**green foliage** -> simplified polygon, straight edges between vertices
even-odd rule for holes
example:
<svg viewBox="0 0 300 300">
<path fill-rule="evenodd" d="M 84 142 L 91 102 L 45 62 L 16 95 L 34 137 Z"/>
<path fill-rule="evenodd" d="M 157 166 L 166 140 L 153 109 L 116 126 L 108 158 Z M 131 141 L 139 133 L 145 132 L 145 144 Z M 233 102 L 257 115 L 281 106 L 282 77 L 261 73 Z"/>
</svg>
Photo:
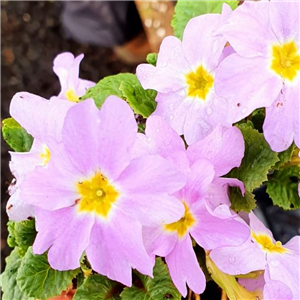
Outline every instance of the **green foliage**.
<svg viewBox="0 0 300 300">
<path fill-rule="evenodd" d="M 254 111 L 251 116 L 251 121 L 253 122 L 254 128 L 258 130 L 259 132 L 263 132 L 263 131 L 262 127 L 264 122 L 265 116 L 265 110 L 262 108 L 261 108 L 254 110 Z"/>
<path fill-rule="evenodd" d="M 279 206 L 286 210 L 291 209 L 300 209 L 300 199 L 298 193 L 298 186 L 300 179 L 299 166 L 293 165 L 287 165 L 282 168 L 278 170 L 275 170 L 273 174 L 269 177 L 269 181 L 266 183 L 267 187 L 267 192 L 273 201 L 274 204 Z"/>
<path fill-rule="evenodd" d="M 33 142 L 33 137 L 29 134 L 28 134 L 26 130 L 22 128 L 18 122 L 17 122 L 12 118 L 7 118 L 2 121 L 2 132 L 3 138 L 6 142 L 14 151 L 19 152 L 26 152 L 30 150 Z"/>
<path fill-rule="evenodd" d="M 128 73 L 123 73 L 119 74 L 106 77 L 98 82 L 95 86 L 87 90 L 86 94 L 79 100 L 84 100 L 88 98 L 94 99 L 96 105 L 100 108 L 108 96 L 113 95 L 117 96 L 121 98 L 125 99 L 132 108 L 136 114 L 140 114 L 144 117 L 148 117 L 156 108 L 156 104 L 155 99 L 157 92 L 153 90 L 144 90 L 136 76 L 136 75 Z"/>
<path fill-rule="evenodd" d="M 237 126 L 242 132 L 245 142 L 245 153 L 240 167 L 232 170 L 224 177 L 236 178 L 244 182 L 246 192 L 244 198 L 237 188 L 230 188 L 230 199 L 234 210 L 238 211 L 242 210 L 248 212 L 255 207 L 255 203 L 252 191 L 260 186 L 264 182 L 268 180 L 267 176 L 269 171 L 275 164 L 278 160 L 277 153 L 273 152 L 268 144 L 265 140 L 263 134 L 254 129 L 248 124 L 241 124 Z"/>
<path fill-rule="evenodd" d="M 38 255 L 34 255 L 30 246 L 23 258 L 17 274 L 17 282 L 20 289 L 29 296 L 43 300 L 43 299 L 47 299 L 61 294 L 62 291 L 67 289 L 72 283 L 72 279 L 80 272 L 80 269 L 73 270 L 69 271 L 59 271 L 52 269 L 48 263 L 46 254 Z"/>
<path fill-rule="evenodd" d="M 81 286 L 78 288 L 74 297 L 74 300 L 87 300 L 85 299 L 94 300 L 121 300 L 120 293 L 124 287 L 122 285 L 114 281 L 110 280 L 106 277 L 96 274 L 95 275 L 91 275 L 86 278 Z"/>
<path fill-rule="evenodd" d="M 221 1 L 223 0 L 215 1 L 192 1 L 178 0 L 175 8 L 175 12 L 171 24 L 174 30 L 174 35 L 180 39 L 182 39 L 184 30 L 189 20 L 194 17 L 205 14 L 212 13 L 221 13 L 222 9 L 223 3 L 227 3 L 233 10 L 237 7 L 238 1 Z"/>
<path fill-rule="evenodd" d="M 15 222 L 12 221 L 8 221 L 7 225 L 8 233 L 7 243 L 9 247 L 13 247 L 17 246 L 17 243 L 16 243 L 14 230 L 15 226 Z"/>
<path fill-rule="evenodd" d="M 154 66 L 156 66 L 157 60 L 157 58 L 158 54 L 156 53 L 149 53 L 146 58 L 146 61 L 150 64 Z"/>
<path fill-rule="evenodd" d="M 121 295 L 122 299 L 125 300 L 139 299 L 148 300 L 164 300 L 169 298 L 171 299 L 178 300 L 182 299 L 180 294 L 173 284 L 167 267 L 160 258 L 157 258 L 153 273 L 154 277 L 153 279 L 147 276 L 142 275 L 138 272 L 134 272 L 133 286 L 129 288 L 127 286 L 124 290 Z"/>
<path fill-rule="evenodd" d="M 292 142 L 292 144 L 287 150 L 278 153 L 279 160 L 275 165 L 274 169 L 278 169 L 277 170 L 284 165 L 291 161 L 292 157 L 295 147 L 295 146 Z"/>
<path fill-rule="evenodd" d="M 21 264 L 21 260 L 22 260 L 18 253 L 18 248 L 15 248 L 11 253 L 6 259 L 6 266 L 5 270 L 1 275 L 1 286 L 3 294 L 2 300 L 32 300 L 35 298 L 31 298 L 24 294 L 18 287 L 16 278 L 17 276 L 18 270 Z"/>
</svg>

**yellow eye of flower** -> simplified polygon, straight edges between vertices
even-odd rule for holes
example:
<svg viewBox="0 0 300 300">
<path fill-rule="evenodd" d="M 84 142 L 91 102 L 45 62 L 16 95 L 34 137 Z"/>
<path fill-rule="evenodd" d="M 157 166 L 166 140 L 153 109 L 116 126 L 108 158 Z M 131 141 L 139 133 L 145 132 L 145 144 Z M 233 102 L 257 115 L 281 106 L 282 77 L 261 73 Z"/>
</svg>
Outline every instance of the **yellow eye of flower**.
<svg viewBox="0 0 300 300">
<path fill-rule="evenodd" d="M 40 153 L 40 157 L 42 160 L 42 165 L 44 165 L 44 166 L 48 164 L 49 161 L 51 156 L 49 148 L 44 144 L 43 148 L 44 148 L 42 153 Z"/>
<path fill-rule="evenodd" d="M 214 82 L 214 80 L 213 76 L 206 71 L 202 66 L 199 66 L 196 70 L 195 72 L 191 72 L 187 74 L 186 75 L 186 82 L 188 86 L 188 88 L 187 95 L 193 97 L 197 97 L 203 100 L 205 100 L 207 95 L 213 86 Z"/>
<path fill-rule="evenodd" d="M 69 101 L 78 103 L 79 102 L 79 98 L 76 94 L 74 90 L 70 88 L 71 89 L 68 89 L 65 93 L 66 98 L 69 100 Z"/>
<path fill-rule="evenodd" d="M 111 209 L 113 204 L 117 201 L 119 194 L 116 190 L 113 185 L 111 185 L 106 177 L 99 172 L 96 172 L 94 176 L 90 179 L 77 183 L 77 190 L 81 197 L 78 202 L 78 212 L 95 212 L 99 215 L 103 217 L 107 217 Z"/>
<path fill-rule="evenodd" d="M 264 251 L 276 253 L 280 253 L 280 254 L 284 253 L 288 251 L 285 247 L 283 247 L 281 242 L 279 241 L 278 241 L 275 243 L 273 243 L 271 238 L 268 235 L 264 234 L 256 234 L 253 232 L 251 232 L 251 235 L 253 238 L 260 246 Z"/>
<path fill-rule="evenodd" d="M 297 75 L 300 69 L 300 55 L 295 42 L 293 41 L 280 45 L 276 45 L 272 46 L 272 56 L 271 69 L 281 76 L 285 79 L 292 81 Z"/>
<path fill-rule="evenodd" d="M 187 233 L 188 229 L 192 227 L 195 223 L 196 222 L 186 203 L 184 202 L 183 202 L 185 209 L 185 213 L 184 215 L 179 221 L 168 224 L 167 224 L 164 226 L 166 231 L 176 231 L 179 237 L 183 237 Z"/>
</svg>

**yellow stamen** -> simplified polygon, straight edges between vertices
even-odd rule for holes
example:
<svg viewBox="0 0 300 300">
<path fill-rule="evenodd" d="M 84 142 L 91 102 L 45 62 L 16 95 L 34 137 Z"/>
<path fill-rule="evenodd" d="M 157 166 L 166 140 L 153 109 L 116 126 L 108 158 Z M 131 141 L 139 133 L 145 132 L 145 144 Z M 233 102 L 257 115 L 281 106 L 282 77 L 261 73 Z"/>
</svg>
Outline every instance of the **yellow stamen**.
<svg viewBox="0 0 300 300">
<path fill-rule="evenodd" d="M 286 253 L 288 250 L 284 247 L 283 247 L 281 242 L 279 241 L 273 243 L 272 239 L 267 235 L 265 234 L 255 234 L 252 230 L 251 235 L 255 241 L 259 244 L 263 251 L 274 253 L 281 253 L 279 254 Z"/>
<path fill-rule="evenodd" d="M 186 75 L 186 82 L 188 86 L 188 90 L 187 95 L 191 97 L 197 97 L 203 100 L 205 100 L 207 95 L 213 86 L 214 80 L 213 76 L 206 71 L 203 67 L 204 66 L 199 66 L 196 70 L 195 72 L 191 72 L 187 74 Z"/>
<path fill-rule="evenodd" d="M 66 98 L 69 100 L 69 101 L 78 103 L 79 102 L 79 98 L 76 94 L 74 90 L 72 88 L 68 89 L 65 93 Z"/>
<path fill-rule="evenodd" d="M 293 81 L 300 69 L 300 57 L 299 50 L 295 42 L 293 41 L 280 45 L 272 45 L 272 56 L 271 69 L 284 78 L 289 80 Z"/>
<path fill-rule="evenodd" d="M 94 176 L 91 179 L 80 182 L 77 183 L 77 190 L 81 197 L 78 203 L 78 212 L 95 212 L 99 215 L 106 218 L 111 210 L 112 206 L 117 200 L 119 194 L 113 185 L 110 184 L 106 177 L 99 172 L 96 172 Z"/>
<path fill-rule="evenodd" d="M 49 148 L 45 145 L 43 145 L 44 150 L 41 154 L 40 152 L 40 157 L 42 160 L 42 165 L 45 165 L 43 166 L 47 165 L 50 159 L 50 157 L 51 157 Z"/>
<path fill-rule="evenodd" d="M 184 201 L 183 203 L 185 208 L 185 211 L 184 215 L 179 221 L 168 224 L 167 224 L 164 226 L 166 231 L 177 231 L 178 236 L 181 237 L 185 236 L 185 235 L 190 227 L 191 228 L 195 223 L 196 222 L 186 203 Z"/>
</svg>

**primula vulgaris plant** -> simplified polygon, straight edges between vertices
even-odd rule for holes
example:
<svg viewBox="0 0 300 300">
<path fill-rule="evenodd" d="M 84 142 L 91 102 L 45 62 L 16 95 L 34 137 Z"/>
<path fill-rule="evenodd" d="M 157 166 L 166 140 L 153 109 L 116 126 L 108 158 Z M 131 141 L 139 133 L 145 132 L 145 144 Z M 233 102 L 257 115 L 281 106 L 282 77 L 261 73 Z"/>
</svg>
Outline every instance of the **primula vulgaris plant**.
<svg viewBox="0 0 300 300">
<path fill-rule="evenodd" d="M 299 188 L 299 81 L 300 76 L 299 27 L 299 2 L 247 1 L 237 8 L 237 2 L 177 1 L 173 23 L 175 35 L 164 38 L 159 53 L 148 55 L 148 64 L 138 65 L 137 74 L 121 74 L 104 78 L 96 84 L 79 78 L 79 65 L 84 55 L 75 57 L 70 53 L 62 53 L 55 58 L 53 68 L 61 83 L 61 93 L 48 100 L 26 92 L 16 93 L 10 105 L 11 118 L 4 120 L 2 130 L 4 138 L 15 152 L 11 152 L 10 168 L 16 179 L 9 189 L 10 198 L 7 204 L 9 238 L 8 243 L 13 249 L 1 279 L 4 300 L 48 299 L 74 288 L 74 299 L 125 299 L 180 299 L 187 296 L 188 288 L 196 294 L 204 293 L 207 280 L 214 280 L 231 299 L 299 299 L 299 241 L 298 235 L 283 246 L 252 212 L 256 205 L 252 191 L 264 184 L 274 204 L 286 209 L 300 209 Z"/>
</svg>

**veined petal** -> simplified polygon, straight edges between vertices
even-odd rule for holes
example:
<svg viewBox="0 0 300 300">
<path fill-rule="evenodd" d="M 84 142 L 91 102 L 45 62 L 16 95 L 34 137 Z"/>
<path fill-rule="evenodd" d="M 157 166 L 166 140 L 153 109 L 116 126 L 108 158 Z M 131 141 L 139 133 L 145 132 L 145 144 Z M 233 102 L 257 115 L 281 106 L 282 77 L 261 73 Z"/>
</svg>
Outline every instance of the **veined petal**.
<svg viewBox="0 0 300 300">
<path fill-rule="evenodd" d="M 42 254 L 50 247 L 48 254 L 48 260 L 52 268 L 63 271 L 66 270 L 74 269 L 80 266 L 79 260 L 89 243 L 91 229 L 94 223 L 94 217 L 90 215 L 77 215 L 75 207 L 66 208 L 54 211 L 48 211 L 40 209 L 36 209 L 36 226 L 38 233 L 33 246 L 33 252 L 36 254 Z"/>
<path fill-rule="evenodd" d="M 269 229 L 265 227 L 265 226 L 257 217 L 253 212 L 250 212 L 249 216 L 250 222 L 250 226 L 254 233 L 257 234 L 263 234 L 268 236 L 273 240 L 271 241 L 275 242 L 273 235 Z"/>
<path fill-rule="evenodd" d="M 93 269 L 101 274 L 106 276 L 111 279 L 118 281 L 127 286 L 131 286 L 132 282 L 131 268 L 135 268 L 143 274 L 152 276 L 153 263 L 146 252 L 142 239 L 142 227 L 138 221 L 119 209 L 115 209 L 115 213 L 109 222 L 96 222 L 92 230 L 90 240 L 90 244 L 86 250 L 87 257 Z"/>
<path fill-rule="evenodd" d="M 265 285 L 263 291 L 263 299 L 266 300 L 291 300 L 296 299 L 294 300 L 298 299 L 293 297 L 292 293 L 288 286 L 286 286 L 283 282 L 276 280 L 269 280 Z"/>
<path fill-rule="evenodd" d="M 232 168 L 240 166 L 242 159 L 244 155 L 244 140 L 242 135 L 240 131 L 237 127 L 232 127 L 228 129 L 221 126 L 217 126 L 210 135 L 196 143 L 190 145 L 187 151 L 188 156 L 190 161 L 193 162 L 199 159 L 208 159 L 213 165 L 217 176 L 221 176 L 229 172 Z"/>
<path fill-rule="evenodd" d="M 174 249 L 170 254 L 166 256 L 166 262 L 168 266 L 172 280 L 175 285 L 183 297 L 187 296 L 187 292 L 186 283 L 197 295 L 203 292 L 206 286 L 206 282 L 204 274 L 200 267 L 193 249 L 191 239 L 188 233 L 185 238 L 178 241 Z"/>
<path fill-rule="evenodd" d="M 274 72 L 269 67 L 269 62 L 267 58 L 263 57 L 244 58 L 236 54 L 232 54 L 223 60 L 216 71 L 215 82 L 215 90 L 218 95 L 225 98 L 228 102 L 227 121 L 231 124 L 240 120 L 249 115 L 254 110 L 258 108 L 268 106 L 272 104 L 278 96 L 282 87 L 282 81 L 280 76 L 274 76 Z"/>
<path fill-rule="evenodd" d="M 299 93 L 299 80 L 297 80 L 298 84 L 291 86 L 284 86 L 281 92 L 275 102 L 271 106 L 266 108 L 266 115 L 265 120 L 263 125 L 263 129 L 264 135 L 266 139 L 273 151 L 280 152 L 286 150 L 291 144 L 294 140 L 297 147 L 300 147 L 300 143 L 299 138 L 300 133 L 299 128 L 300 128 L 299 103 L 300 94 Z"/>
</svg>

